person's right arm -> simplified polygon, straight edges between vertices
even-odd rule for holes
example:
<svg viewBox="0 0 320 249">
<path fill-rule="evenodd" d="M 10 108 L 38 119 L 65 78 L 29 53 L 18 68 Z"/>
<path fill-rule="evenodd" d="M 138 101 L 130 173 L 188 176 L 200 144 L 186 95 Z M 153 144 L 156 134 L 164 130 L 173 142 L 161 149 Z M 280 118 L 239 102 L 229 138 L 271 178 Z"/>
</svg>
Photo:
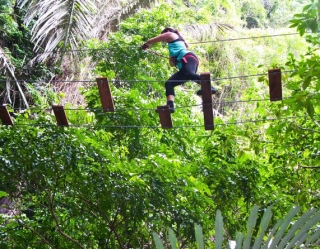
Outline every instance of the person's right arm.
<svg viewBox="0 0 320 249">
<path fill-rule="evenodd" d="M 150 45 L 151 45 L 158 42 L 167 42 L 167 43 L 172 41 L 178 38 L 178 35 L 174 33 L 170 32 L 167 32 L 157 36 L 150 39 L 145 43 L 142 45 L 142 49 L 146 49 L 150 47 Z"/>
</svg>

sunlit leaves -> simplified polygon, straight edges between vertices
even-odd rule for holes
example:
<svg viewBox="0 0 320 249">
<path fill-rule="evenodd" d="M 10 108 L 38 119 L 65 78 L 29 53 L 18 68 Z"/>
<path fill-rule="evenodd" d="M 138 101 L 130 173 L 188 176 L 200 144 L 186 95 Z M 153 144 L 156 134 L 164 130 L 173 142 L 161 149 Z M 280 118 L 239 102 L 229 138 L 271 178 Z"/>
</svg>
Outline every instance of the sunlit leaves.
<svg viewBox="0 0 320 249">
<path fill-rule="evenodd" d="M 294 15 L 294 19 L 290 21 L 292 23 L 290 27 L 296 27 L 299 32 L 301 36 L 303 36 L 307 30 L 312 30 L 310 31 L 314 33 L 318 31 L 319 16 L 318 15 L 319 2 L 317 1 L 311 1 L 314 3 L 305 6 L 303 9 L 303 13 Z"/>
</svg>

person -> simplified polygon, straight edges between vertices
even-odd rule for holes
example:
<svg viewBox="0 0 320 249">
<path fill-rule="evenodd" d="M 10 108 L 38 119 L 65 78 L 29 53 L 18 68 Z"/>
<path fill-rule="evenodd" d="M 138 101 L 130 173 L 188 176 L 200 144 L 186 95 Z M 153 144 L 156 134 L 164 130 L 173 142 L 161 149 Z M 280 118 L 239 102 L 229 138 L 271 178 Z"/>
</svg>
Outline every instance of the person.
<svg viewBox="0 0 320 249">
<path fill-rule="evenodd" d="M 174 58 L 176 62 L 176 67 L 180 70 L 175 73 L 166 81 L 165 86 L 166 90 L 167 104 L 171 113 L 175 112 L 174 106 L 174 102 L 175 94 L 174 87 L 181 85 L 190 80 L 200 84 L 200 76 L 197 72 L 199 62 L 197 57 L 192 51 L 188 50 L 188 45 L 177 29 L 165 28 L 161 33 L 161 34 L 148 40 L 148 41 L 143 44 L 141 48 L 144 50 L 148 49 L 152 44 L 160 42 L 166 42 L 168 45 L 168 47 L 170 58 Z M 214 87 L 212 87 L 211 93 L 213 94 L 217 93 Z M 202 95 L 201 88 L 197 93 L 197 95 Z"/>
</svg>

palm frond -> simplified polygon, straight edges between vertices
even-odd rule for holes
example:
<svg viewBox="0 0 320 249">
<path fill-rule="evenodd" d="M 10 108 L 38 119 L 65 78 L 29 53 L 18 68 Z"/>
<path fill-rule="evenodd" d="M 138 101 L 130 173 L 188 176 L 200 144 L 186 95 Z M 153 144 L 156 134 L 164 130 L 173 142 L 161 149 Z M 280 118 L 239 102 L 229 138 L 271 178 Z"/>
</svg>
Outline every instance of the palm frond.
<svg viewBox="0 0 320 249">
<path fill-rule="evenodd" d="M 198 246 L 198 249 L 204 249 L 204 240 L 203 236 L 202 227 L 200 226 L 201 225 L 195 224 L 195 235 Z"/>
<path fill-rule="evenodd" d="M 129 0 L 124 3 L 119 1 L 113 0 L 103 1 L 105 0 L 96 0 L 97 9 L 97 13 L 93 22 L 94 23 L 93 28 L 91 32 L 92 36 L 101 39 L 105 39 L 107 35 L 110 31 L 116 31 L 119 27 L 119 23 L 123 20 L 135 14 L 139 9 L 143 8 L 147 8 L 151 6 L 154 1 L 148 0 Z"/>
<path fill-rule="evenodd" d="M 272 214 L 271 207 L 272 206 L 268 207 L 264 213 L 260 226 L 259 235 L 256 239 L 255 241 L 252 249 L 257 249 L 261 248 L 262 241 L 265 236 L 265 233 L 268 227 L 268 225 L 272 217 Z"/>
<path fill-rule="evenodd" d="M 280 220 L 278 220 L 274 227 L 272 229 L 267 239 L 264 244 L 264 245 L 261 246 L 261 249 L 268 249 L 270 244 L 272 243 L 274 235 L 275 235 L 280 226 L 283 221 L 281 218 Z"/>
<path fill-rule="evenodd" d="M 312 232 L 312 228 L 317 224 L 319 224 L 320 217 L 320 213 L 316 214 L 313 213 L 315 212 L 309 212 L 315 215 L 312 216 L 310 215 L 309 214 L 303 217 L 301 217 L 301 221 L 299 225 L 300 230 L 299 231 L 292 239 L 289 244 L 286 248 L 291 248 L 295 247 L 299 248 L 305 241 L 309 235 L 309 231 L 311 234 Z M 304 226 L 300 227 L 300 224 Z"/>
<path fill-rule="evenodd" d="M 158 234 L 156 233 L 152 233 L 154 241 L 155 241 L 156 247 L 158 249 L 164 249 L 164 246 Z"/>
<path fill-rule="evenodd" d="M 236 245 L 235 249 L 241 249 L 242 241 L 243 243 L 244 234 L 243 234 L 239 232 L 237 232 L 236 237 Z"/>
<path fill-rule="evenodd" d="M 275 248 L 276 246 L 283 237 L 283 235 L 287 229 L 294 216 L 299 212 L 300 208 L 296 207 L 292 208 L 282 222 L 280 226 L 280 228 L 275 235 L 269 248 Z"/>
<path fill-rule="evenodd" d="M 3 71 L 6 76 L 7 80 L 6 81 L 6 86 L 7 96 L 9 103 L 12 103 L 10 96 L 11 83 L 11 79 L 13 79 L 17 87 L 22 99 L 24 103 L 26 108 L 29 108 L 29 106 L 26 99 L 24 94 L 17 79 L 16 79 L 14 71 L 15 71 L 15 67 L 11 64 L 10 60 L 5 54 L 2 48 L 0 48 L 0 71 Z"/>
<path fill-rule="evenodd" d="M 97 8 L 91 0 L 58 0 L 54 1 L 46 0 L 33 0 L 29 1 L 25 0 L 18 0 L 17 2 L 20 8 L 26 8 L 25 24 L 29 25 L 35 20 L 31 32 L 32 36 L 31 40 L 35 45 L 34 50 L 37 52 L 57 50 L 63 53 L 66 51 L 66 48 L 74 49 L 78 49 L 78 42 L 84 39 L 88 38 L 89 31 L 92 27 L 92 21 Z M 45 53 L 38 56 L 39 61 L 44 61 L 49 55 L 49 53 Z M 35 22 L 36 15 L 37 17 Z"/>
<path fill-rule="evenodd" d="M 222 23 L 210 23 L 212 24 L 191 25 L 185 26 L 183 32 L 184 33 L 190 33 L 195 40 L 199 41 L 203 41 L 209 39 L 215 38 L 215 37 L 223 35 L 227 30 L 232 30 L 234 29 L 231 25 Z"/>
<path fill-rule="evenodd" d="M 215 234 L 216 248 L 218 249 L 222 249 L 223 239 L 223 218 L 220 210 L 217 210 L 216 214 L 215 227 Z"/>
<path fill-rule="evenodd" d="M 316 211 L 317 210 L 313 209 L 308 212 L 304 213 L 295 223 L 290 229 L 287 233 L 286 235 L 281 241 L 277 248 L 284 248 L 288 242 L 295 234 L 298 228 L 306 222 L 306 220 L 310 218 Z"/>
<path fill-rule="evenodd" d="M 244 240 L 243 249 L 249 249 L 250 245 L 252 232 L 255 227 L 258 215 L 259 208 L 258 206 L 254 206 L 251 210 L 249 218 L 247 224 L 247 234 Z"/>
<path fill-rule="evenodd" d="M 178 247 L 178 241 L 175 235 L 173 230 L 170 228 L 168 230 L 169 238 L 171 246 L 172 249 L 177 249 Z"/>
<path fill-rule="evenodd" d="M 303 214 L 297 218 L 296 217 L 300 210 L 300 207 L 293 207 L 283 219 L 278 220 L 270 231 L 268 237 L 266 233 L 272 216 L 271 207 L 266 209 L 262 218 L 260 224 L 257 224 L 259 208 L 257 205 L 251 209 L 249 218 L 247 222 L 247 229 L 246 233 L 236 232 L 236 246 L 232 249 L 246 249 L 250 248 L 257 249 L 274 249 L 309 248 L 320 248 L 320 211 L 313 209 Z M 215 243 L 214 248 L 230 248 L 230 243 L 224 246 L 222 244 L 223 238 L 220 238 L 222 219 L 219 209 L 217 212 L 215 226 Z M 198 248 L 204 248 L 204 241 L 202 235 L 198 235 L 203 232 L 199 225 L 195 225 L 196 240 Z M 158 236 L 154 233 L 154 238 L 158 249 L 162 248 L 163 245 Z M 253 233 L 256 225 L 259 225 L 259 227 L 257 238 L 253 240 Z M 254 245 L 250 244 L 254 241 Z"/>
</svg>

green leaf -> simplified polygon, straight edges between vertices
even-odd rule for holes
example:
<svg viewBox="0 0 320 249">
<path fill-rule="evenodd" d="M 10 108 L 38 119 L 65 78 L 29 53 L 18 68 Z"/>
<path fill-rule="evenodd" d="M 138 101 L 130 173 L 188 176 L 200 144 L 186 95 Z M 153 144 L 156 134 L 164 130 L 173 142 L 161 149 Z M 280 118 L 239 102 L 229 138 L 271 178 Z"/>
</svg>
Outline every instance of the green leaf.
<svg viewBox="0 0 320 249">
<path fill-rule="evenodd" d="M 315 244 L 317 239 L 318 239 L 319 242 L 320 234 L 320 229 L 317 230 L 316 229 L 313 235 L 312 233 L 310 237 L 305 243 L 307 246 L 311 244 Z"/>
<path fill-rule="evenodd" d="M 152 234 L 154 239 L 155 244 L 157 249 L 164 249 L 164 246 L 160 238 L 157 233 L 153 232 Z"/>
<path fill-rule="evenodd" d="M 169 238 L 171 246 L 172 249 L 177 249 L 178 247 L 178 241 L 173 230 L 170 228 L 168 228 Z"/>
<path fill-rule="evenodd" d="M 289 240 L 294 236 L 304 223 L 306 223 L 310 218 L 316 211 L 316 209 L 313 209 L 308 212 L 304 213 L 294 224 L 287 233 L 286 235 L 281 241 L 277 248 L 285 248 L 288 244 Z M 292 241 L 294 241 L 293 239 Z"/>
<path fill-rule="evenodd" d="M 292 208 L 282 222 L 279 230 L 276 234 L 270 246 L 270 248 L 276 248 L 277 245 L 279 241 L 280 241 L 288 226 L 292 220 L 293 217 L 299 212 L 300 208 L 299 207 L 295 207 L 293 208 Z"/>
<path fill-rule="evenodd" d="M 289 245 L 287 245 L 287 248 L 291 248 L 292 246 L 296 244 L 296 247 L 299 248 L 302 243 L 303 245 L 303 243 L 308 235 L 308 231 L 315 225 L 320 223 L 320 213 L 318 213 L 315 215 L 311 217 L 309 216 L 312 214 L 317 210 L 311 210 L 300 218 L 301 220 L 300 219 L 299 225 L 302 224 L 306 222 L 306 223 L 295 236 L 291 241 Z"/>
<path fill-rule="evenodd" d="M 9 196 L 8 195 L 6 192 L 2 191 L 0 191 L 0 198 L 3 197 Z"/>
<path fill-rule="evenodd" d="M 223 218 L 220 210 L 217 210 L 216 214 L 215 225 L 215 239 L 216 243 L 215 247 L 216 249 L 220 249 L 222 248 L 223 236 Z"/>
<path fill-rule="evenodd" d="M 259 208 L 258 206 L 254 206 L 251 210 L 249 218 L 247 224 L 247 234 L 244 241 L 243 245 L 243 249 L 248 249 L 250 246 L 252 230 L 254 229 L 258 215 Z"/>
<path fill-rule="evenodd" d="M 313 32 L 317 32 L 318 28 L 318 24 L 316 19 L 313 19 L 313 21 L 312 19 L 309 25 L 309 26 L 312 31 Z"/>
<path fill-rule="evenodd" d="M 238 232 L 236 234 L 236 248 L 234 249 L 241 249 L 241 247 L 244 235 L 242 233 Z"/>
<path fill-rule="evenodd" d="M 305 90 L 310 84 L 312 77 L 313 76 L 307 76 L 304 81 L 302 85 L 302 88 Z"/>
<path fill-rule="evenodd" d="M 311 103 L 310 99 L 307 99 L 306 104 L 307 112 L 311 119 L 315 118 L 314 117 L 314 112 L 315 112 L 313 104 Z"/>
<path fill-rule="evenodd" d="M 279 220 L 278 220 L 274 227 L 273 227 L 271 232 L 270 233 L 266 242 L 261 248 L 262 249 L 267 249 L 272 248 L 268 245 L 271 243 L 274 236 L 274 235 L 283 222 L 283 220 L 281 219 Z"/>
<path fill-rule="evenodd" d="M 202 227 L 200 225 L 196 224 L 195 225 L 195 235 L 198 247 L 198 249 L 204 249 L 204 240 L 203 236 Z"/>
<path fill-rule="evenodd" d="M 303 12 L 307 11 L 309 9 L 314 5 L 312 4 L 307 4 L 309 5 L 305 5 L 303 8 Z M 304 16 L 304 14 L 295 14 L 295 16 Z"/>
<path fill-rule="evenodd" d="M 272 217 L 271 206 L 269 206 L 266 211 L 265 211 L 260 224 L 259 236 L 255 241 L 254 245 L 252 249 L 257 249 L 261 248 L 262 241 L 265 235 L 265 233 L 268 227 L 270 221 Z"/>
<path fill-rule="evenodd" d="M 294 20 L 289 21 L 293 23 L 289 26 L 289 28 L 293 28 L 298 26 L 299 24 L 299 22 Z"/>
</svg>

